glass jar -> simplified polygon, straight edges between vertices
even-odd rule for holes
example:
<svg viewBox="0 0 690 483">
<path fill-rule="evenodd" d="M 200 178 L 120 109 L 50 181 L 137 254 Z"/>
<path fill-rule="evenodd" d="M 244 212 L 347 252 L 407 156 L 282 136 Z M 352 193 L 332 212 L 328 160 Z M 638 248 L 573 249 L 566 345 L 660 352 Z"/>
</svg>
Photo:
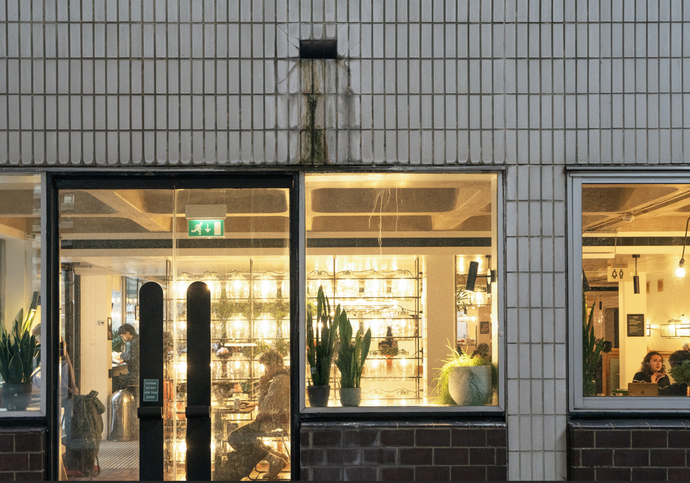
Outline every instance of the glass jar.
<svg viewBox="0 0 690 483">
<path fill-rule="evenodd" d="M 248 320 L 245 316 L 241 315 L 236 315 L 226 322 L 226 334 L 229 339 L 240 339 L 240 340 L 249 338 L 249 324 Z"/>
</svg>

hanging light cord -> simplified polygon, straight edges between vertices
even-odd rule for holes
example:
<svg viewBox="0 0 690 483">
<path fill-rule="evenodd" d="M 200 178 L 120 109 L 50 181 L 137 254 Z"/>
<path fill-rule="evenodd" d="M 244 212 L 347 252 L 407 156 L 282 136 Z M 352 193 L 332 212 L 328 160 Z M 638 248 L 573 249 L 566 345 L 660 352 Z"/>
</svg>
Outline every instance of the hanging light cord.
<svg viewBox="0 0 690 483">
<path fill-rule="evenodd" d="M 680 262 L 680 267 L 683 267 L 684 261 L 684 255 L 687 239 L 688 227 L 690 223 L 690 216 L 686 222 L 686 226 L 684 238 L 684 242 L 681 259 Z"/>
</svg>

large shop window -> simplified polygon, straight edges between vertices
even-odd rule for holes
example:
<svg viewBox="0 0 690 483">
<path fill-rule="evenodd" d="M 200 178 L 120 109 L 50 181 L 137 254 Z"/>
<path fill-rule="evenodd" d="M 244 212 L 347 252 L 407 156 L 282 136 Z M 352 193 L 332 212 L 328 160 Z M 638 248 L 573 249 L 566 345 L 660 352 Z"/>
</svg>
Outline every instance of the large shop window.
<svg viewBox="0 0 690 483">
<path fill-rule="evenodd" d="M 494 174 L 315 174 L 306 176 L 306 290 L 305 373 L 304 411 L 375 411 L 383 407 L 404 409 L 438 407 L 496 410 L 500 407 L 499 363 L 502 359 L 500 335 L 500 297 L 497 273 L 500 269 L 497 186 L 499 176 Z"/>
<path fill-rule="evenodd" d="M 41 348 L 42 335 L 45 331 L 42 325 L 41 283 L 42 251 L 42 184 L 40 175 L 0 173 L 0 378 L 2 382 L 1 391 L 0 417 L 7 416 L 35 415 L 39 412 L 45 412 L 45 387 L 41 363 L 43 352 Z"/>
<path fill-rule="evenodd" d="M 573 215 L 571 289 L 571 336 L 574 346 L 571 352 L 572 401 L 574 409 L 659 410 L 686 409 L 690 374 L 690 299 L 687 295 L 690 288 L 690 264 L 685 263 L 688 224 L 690 220 L 690 179 L 641 177 L 573 175 L 571 179 L 572 187 L 571 211 Z"/>
<path fill-rule="evenodd" d="M 289 478 L 290 426 L 290 340 L 289 189 L 279 188 L 238 188 L 180 187 L 184 179 L 166 187 L 163 179 L 156 188 L 102 188 L 60 189 L 60 231 L 63 298 L 74 301 L 75 313 L 62 319 L 61 333 L 68 345 L 75 384 L 63 374 L 60 401 L 61 435 L 66 476 L 92 476 L 93 458 L 85 465 L 83 428 L 78 426 L 77 396 L 86 396 L 102 413 L 105 424 L 100 445 L 101 454 L 117 455 L 114 461 L 101 460 L 101 468 L 138 475 L 142 464 L 161 464 L 166 480 L 196 479 L 188 468 L 189 447 L 208 436 L 213 480 L 234 481 L 258 478 L 258 471 Z M 156 461 L 144 450 L 140 451 L 140 421 L 136 413 L 142 403 L 156 401 L 156 392 L 162 394 L 164 451 L 162 462 Z M 162 295 L 163 339 L 160 346 L 144 338 L 144 327 L 155 322 L 144 317 L 149 302 L 142 285 L 159 285 Z M 193 433 L 187 409 L 210 405 L 209 435 Z M 204 283 L 210 299 L 208 320 L 189 299 L 189 286 L 199 286 Z M 162 360 L 162 386 L 144 376 L 144 360 Z M 207 390 L 199 390 L 199 369 L 207 355 L 210 366 Z M 200 395 L 211 403 L 199 404 Z"/>
</svg>

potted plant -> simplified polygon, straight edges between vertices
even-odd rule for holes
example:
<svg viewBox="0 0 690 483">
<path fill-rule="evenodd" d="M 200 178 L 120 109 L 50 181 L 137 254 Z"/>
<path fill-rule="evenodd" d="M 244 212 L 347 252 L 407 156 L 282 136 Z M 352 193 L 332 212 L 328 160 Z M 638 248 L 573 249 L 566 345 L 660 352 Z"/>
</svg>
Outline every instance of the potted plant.
<svg viewBox="0 0 690 483">
<path fill-rule="evenodd" d="M 14 321 L 11 331 L 6 330 L 4 326 L 0 325 L 0 374 L 3 379 L 3 402 L 8 411 L 25 411 L 31 401 L 32 387 L 32 380 L 39 367 L 34 368 L 34 358 L 39 354 L 39 346 L 35 336 L 31 334 L 31 327 L 36 310 L 37 300 L 36 295 L 25 321 L 23 309 L 21 309 Z"/>
<path fill-rule="evenodd" d="M 398 342 L 394 340 L 392 333 L 391 325 L 387 327 L 386 339 L 378 343 L 379 353 L 386 358 L 386 362 L 387 368 L 390 371 L 392 367 L 393 358 L 399 354 L 398 346 Z"/>
<path fill-rule="evenodd" d="M 682 361 L 682 362 L 671 367 L 669 372 L 674 381 L 674 383 L 679 385 L 682 384 L 689 386 L 686 390 L 686 395 L 690 396 L 690 361 Z"/>
<path fill-rule="evenodd" d="M 604 349 L 604 340 L 594 338 L 593 321 L 594 303 L 588 317 L 586 303 L 584 293 L 583 294 L 583 391 L 585 397 L 595 396 L 596 386 L 595 376 L 598 364 Z"/>
<path fill-rule="evenodd" d="M 363 336 L 361 328 L 356 333 L 354 340 L 352 338 L 353 329 L 345 310 L 340 311 L 340 306 L 337 307 L 335 317 L 338 324 L 340 335 L 340 342 L 336 364 L 341 374 L 341 380 L 340 397 L 342 406 L 359 406 L 361 401 L 361 388 L 360 386 L 362 371 L 368 355 L 371 342 L 371 329 L 366 330 L 368 331 Z"/>
<path fill-rule="evenodd" d="M 307 313 L 307 359 L 310 365 L 312 385 L 307 387 L 307 393 L 311 407 L 327 407 L 330 391 L 330 375 L 332 362 L 337 336 L 338 326 L 333 320 L 330 314 L 330 305 L 328 299 L 324 294 L 322 287 L 320 285 L 317 297 L 316 319 L 313 318 L 311 308 Z M 339 304 L 336 313 L 336 321 L 340 312 Z"/>
<path fill-rule="evenodd" d="M 440 370 L 436 382 L 436 399 L 439 404 L 448 405 L 476 406 L 486 404 L 493 394 L 497 385 L 498 375 L 495 365 L 487 358 L 462 354 L 449 345 L 451 355 Z"/>
</svg>

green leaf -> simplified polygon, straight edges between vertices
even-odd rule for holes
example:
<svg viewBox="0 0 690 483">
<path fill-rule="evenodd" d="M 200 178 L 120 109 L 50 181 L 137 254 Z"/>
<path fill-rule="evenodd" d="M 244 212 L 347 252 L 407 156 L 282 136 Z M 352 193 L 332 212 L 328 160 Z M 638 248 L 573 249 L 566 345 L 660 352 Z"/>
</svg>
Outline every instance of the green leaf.
<svg viewBox="0 0 690 483">
<path fill-rule="evenodd" d="M 9 365 L 8 378 L 5 382 L 13 384 L 18 384 L 24 382 L 24 370 L 20 358 L 19 354 L 12 355 Z"/>
<path fill-rule="evenodd" d="M 317 309 L 315 319 L 311 313 L 311 308 L 308 312 L 307 321 L 307 357 L 311 368 L 312 382 L 313 385 L 329 385 L 332 361 L 337 337 L 337 326 L 335 326 L 330 315 L 330 304 L 321 287 L 319 287 L 319 291 L 317 297 Z"/>
<path fill-rule="evenodd" d="M 361 365 L 363 369 L 363 367 L 369 352 L 370 348 L 372 335 L 371 333 L 371 329 L 369 328 L 366 333 L 364 337 L 362 348 L 361 357 Z"/>
</svg>

